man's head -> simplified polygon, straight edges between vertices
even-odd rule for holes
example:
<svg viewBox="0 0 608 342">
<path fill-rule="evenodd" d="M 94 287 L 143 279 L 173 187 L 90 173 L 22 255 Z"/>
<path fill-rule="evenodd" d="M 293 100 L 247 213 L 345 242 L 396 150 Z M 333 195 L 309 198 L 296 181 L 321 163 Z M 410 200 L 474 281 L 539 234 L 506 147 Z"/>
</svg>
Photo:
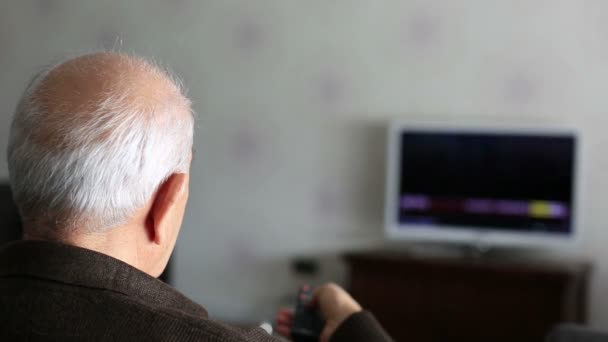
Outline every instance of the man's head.
<svg viewBox="0 0 608 342">
<path fill-rule="evenodd" d="M 189 101 L 184 95 L 179 83 L 167 73 L 144 59 L 117 53 L 95 53 L 68 60 L 41 73 L 31 82 L 18 105 L 11 129 L 8 151 L 9 175 L 15 199 L 23 218 L 26 237 L 64 241 L 115 254 L 154 276 L 161 273 L 175 244 L 187 200 L 193 133 L 193 117 Z M 137 249 L 135 259 L 123 255 L 131 252 L 126 248 Z M 121 246 L 106 246 L 109 242 Z"/>
</svg>

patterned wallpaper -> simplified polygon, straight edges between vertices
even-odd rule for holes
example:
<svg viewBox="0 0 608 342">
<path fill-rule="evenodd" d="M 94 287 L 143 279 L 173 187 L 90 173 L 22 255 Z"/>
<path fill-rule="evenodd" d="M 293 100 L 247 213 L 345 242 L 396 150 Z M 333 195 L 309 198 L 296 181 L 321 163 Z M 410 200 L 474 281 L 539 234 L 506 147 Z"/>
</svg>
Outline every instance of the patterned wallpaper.
<svg viewBox="0 0 608 342">
<path fill-rule="evenodd" d="M 146 55 L 171 68 L 184 79 L 199 116 L 191 200 L 175 259 L 177 286 L 208 308 L 213 316 L 232 320 L 267 319 L 300 279 L 289 274 L 289 259 L 295 255 L 321 254 L 328 262 L 318 280 L 343 277 L 343 270 L 335 255 L 344 249 L 375 245 L 381 240 L 384 152 L 383 124 L 391 117 L 432 116 L 449 120 L 467 120 L 474 116 L 487 120 L 570 121 L 584 133 L 582 207 L 583 239 L 575 254 L 591 258 L 596 264 L 590 312 L 592 324 L 608 329 L 608 235 L 604 193 L 608 194 L 606 140 L 608 99 L 608 2 L 596 0 L 472 0 L 452 1 L 430 0 L 262 0 L 258 1 L 236 0 L 1 0 L 0 5 L 0 138 L 0 177 L 6 177 L 5 150 L 10 114 L 29 76 L 44 65 L 70 55 L 102 48 L 111 48 Z"/>
</svg>

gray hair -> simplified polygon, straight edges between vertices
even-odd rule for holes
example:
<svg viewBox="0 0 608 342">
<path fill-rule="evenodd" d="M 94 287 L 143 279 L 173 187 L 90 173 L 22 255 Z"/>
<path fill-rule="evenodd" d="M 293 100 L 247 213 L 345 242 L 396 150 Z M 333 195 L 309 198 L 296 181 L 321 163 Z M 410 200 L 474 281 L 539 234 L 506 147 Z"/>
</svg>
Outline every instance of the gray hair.
<svg viewBox="0 0 608 342">
<path fill-rule="evenodd" d="M 54 231 L 58 229 L 85 229 L 89 231 L 100 231 L 123 224 L 148 203 L 159 187 L 172 173 L 188 173 L 191 159 L 194 121 L 189 100 L 184 96 L 181 84 L 171 74 L 155 65 L 138 57 L 127 57 L 136 59 L 152 72 L 160 73 L 168 79 L 180 95 L 180 101 L 185 106 L 177 106 L 172 102 L 145 109 L 140 106 L 135 106 L 127 94 L 116 91 L 105 94 L 93 106 L 92 120 L 74 124 L 74 120 L 59 120 L 47 114 L 45 106 L 39 103 L 34 95 L 41 83 L 54 67 L 49 68 L 35 77 L 27 87 L 17 107 L 12 123 L 7 153 L 10 181 L 16 203 L 25 222 Z M 33 132 L 42 129 L 51 131 L 70 144 L 41 143 Z M 66 113 L 75 116 L 80 113 Z M 184 115 L 184 108 L 189 112 Z"/>
</svg>

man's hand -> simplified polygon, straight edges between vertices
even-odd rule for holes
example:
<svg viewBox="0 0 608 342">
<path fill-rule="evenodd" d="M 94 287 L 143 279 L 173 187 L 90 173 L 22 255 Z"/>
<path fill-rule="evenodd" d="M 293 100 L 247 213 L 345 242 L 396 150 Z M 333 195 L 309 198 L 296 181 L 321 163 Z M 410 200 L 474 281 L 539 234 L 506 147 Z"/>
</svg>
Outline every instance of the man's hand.
<svg viewBox="0 0 608 342">
<path fill-rule="evenodd" d="M 325 320 L 326 323 L 320 337 L 320 342 L 329 342 L 334 333 L 337 329 L 349 316 L 362 310 L 361 306 L 343 289 L 335 284 L 331 283 L 320 287 L 315 291 L 311 305 L 316 306 Z M 284 336 L 290 338 L 294 315 L 293 310 L 285 309 L 281 309 L 277 316 L 277 331 Z"/>
<path fill-rule="evenodd" d="M 361 307 L 346 291 L 336 284 L 331 283 L 323 286 L 317 289 L 314 294 L 313 305 L 317 305 L 322 315 L 326 322 L 325 326 L 320 337 L 320 342 L 329 342 L 334 333 L 343 321 L 353 314 L 362 311 Z"/>
<path fill-rule="evenodd" d="M 293 309 L 281 308 L 277 315 L 277 325 L 276 329 L 278 333 L 282 336 L 287 338 L 291 340 L 291 329 L 293 325 L 294 312 Z"/>
</svg>

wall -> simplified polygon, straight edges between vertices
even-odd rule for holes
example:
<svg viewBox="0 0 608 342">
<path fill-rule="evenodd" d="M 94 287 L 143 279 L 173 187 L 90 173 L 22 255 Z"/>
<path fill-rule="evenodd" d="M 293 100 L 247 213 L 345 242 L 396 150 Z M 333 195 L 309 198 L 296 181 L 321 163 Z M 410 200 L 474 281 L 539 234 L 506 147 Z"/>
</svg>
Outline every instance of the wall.
<svg viewBox="0 0 608 342">
<path fill-rule="evenodd" d="M 118 48 L 152 57 L 168 65 L 185 79 L 199 117 L 190 204 L 175 258 L 177 286 L 205 306 L 216 317 L 233 320 L 267 319 L 299 280 L 289 275 L 289 259 L 295 255 L 327 254 L 330 266 L 319 278 L 342 278 L 340 265 L 332 256 L 341 250 L 377 244 L 382 239 L 383 125 L 388 118 L 411 115 L 444 117 L 448 120 L 466 120 L 465 116 L 528 121 L 570 121 L 583 132 L 582 241 L 575 253 L 592 258 L 596 267 L 591 290 L 590 313 L 592 325 L 608 329 L 608 232 L 605 228 L 608 160 L 607 150 L 608 68 L 608 3 L 596 0 L 410 1 L 315 0 L 215 1 L 175 0 L 94 1 L 72 0 L 1 0 L 0 9 L 0 178 L 6 177 L 5 146 L 11 112 L 30 75 L 44 65 L 62 57 L 99 48 Z"/>
</svg>

